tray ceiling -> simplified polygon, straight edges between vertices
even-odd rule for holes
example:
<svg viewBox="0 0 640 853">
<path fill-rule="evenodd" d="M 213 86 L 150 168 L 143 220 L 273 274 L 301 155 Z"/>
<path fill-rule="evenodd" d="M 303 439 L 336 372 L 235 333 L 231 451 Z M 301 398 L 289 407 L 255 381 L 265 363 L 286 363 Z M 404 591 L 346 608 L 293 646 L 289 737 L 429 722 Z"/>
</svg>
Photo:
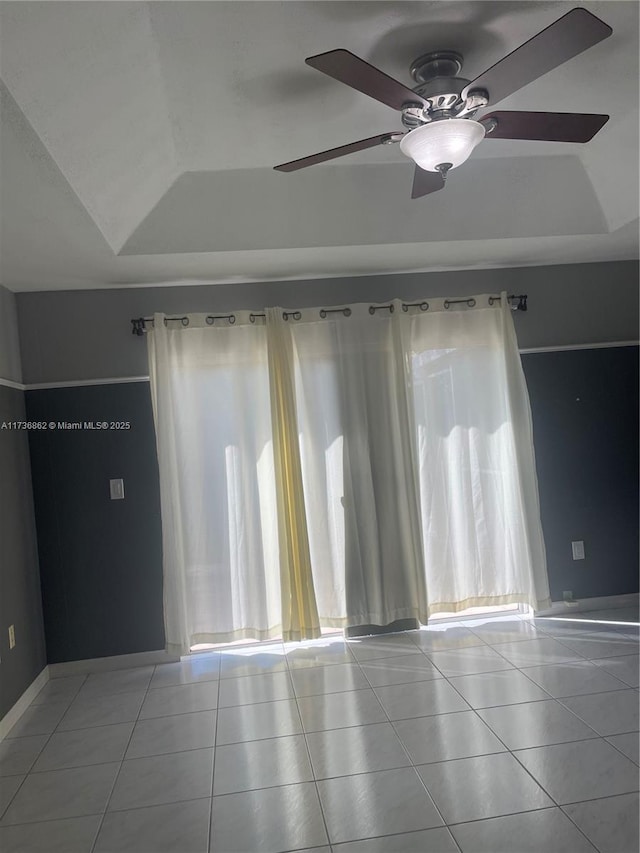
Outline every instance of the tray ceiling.
<svg viewBox="0 0 640 853">
<path fill-rule="evenodd" d="M 464 54 L 463 75 L 470 79 L 576 5 L 556 2 L 231 2 L 52 2 L 4 2 L 0 9 L 2 224 L 2 283 L 14 291 L 299 278 L 414 270 L 510 266 L 636 258 L 638 253 L 638 6 L 634 1 L 583 4 L 613 27 L 613 36 L 499 103 L 499 109 L 608 112 L 611 121 L 585 146 L 486 139 L 466 164 L 451 174 L 444 192 L 410 201 L 413 167 L 395 146 L 385 146 L 289 175 L 272 172 L 274 164 L 375 134 L 400 129 L 399 114 L 305 66 L 305 56 L 343 46 L 408 84 L 411 60 L 430 49 L 451 48 Z"/>
</svg>

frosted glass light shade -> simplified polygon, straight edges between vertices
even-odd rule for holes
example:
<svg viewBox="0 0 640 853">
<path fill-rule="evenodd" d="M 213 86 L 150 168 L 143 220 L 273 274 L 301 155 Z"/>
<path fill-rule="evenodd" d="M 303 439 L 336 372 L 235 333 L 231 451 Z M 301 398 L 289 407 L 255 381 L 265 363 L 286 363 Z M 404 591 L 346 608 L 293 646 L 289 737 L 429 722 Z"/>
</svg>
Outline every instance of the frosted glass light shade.
<svg viewBox="0 0 640 853">
<path fill-rule="evenodd" d="M 421 168 L 427 171 L 439 171 L 436 167 L 442 164 L 451 164 L 450 168 L 454 168 L 465 162 L 485 135 L 485 127 L 472 119 L 445 119 L 415 128 L 401 139 L 400 146 L 402 153 L 409 157 Z"/>
</svg>

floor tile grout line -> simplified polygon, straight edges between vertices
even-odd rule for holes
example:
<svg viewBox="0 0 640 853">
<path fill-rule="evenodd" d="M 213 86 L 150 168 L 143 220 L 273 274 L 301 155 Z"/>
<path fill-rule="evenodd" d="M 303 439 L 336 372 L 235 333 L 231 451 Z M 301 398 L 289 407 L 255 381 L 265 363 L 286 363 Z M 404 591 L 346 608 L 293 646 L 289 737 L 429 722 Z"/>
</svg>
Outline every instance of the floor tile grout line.
<svg viewBox="0 0 640 853">
<path fill-rule="evenodd" d="M 64 734 L 82 731 L 91 731 L 95 729 L 140 722 L 145 722 L 160 719 L 165 719 L 166 717 L 185 716 L 197 713 L 201 713 L 201 711 L 187 711 L 176 714 L 165 714 L 155 717 L 148 717 L 137 719 L 122 720 L 118 722 L 100 723 L 96 725 L 86 726 L 80 726 L 76 728 L 57 730 L 50 734 Z M 5 740 L 18 740 L 21 738 L 13 738 Z M 216 710 L 215 708 L 202 710 Z"/>
<path fill-rule="evenodd" d="M 135 731 L 136 725 L 140 718 L 141 711 L 149 691 L 149 686 L 158 665 L 154 665 L 153 671 L 151 672 L 136 718 L 133 722 L 130 735 L 124 750 L 108 796 L 106 800 L 102 814 L 94 840 L 89 853 L 94 853 L 97 842 L 104 823 L 113 794 L 122 770 L 126 755 Z"/>
<path fill-rule="evenodd" d="M 395 729 L 394 722 L 407 722 L 412 720 L 400 720 L 398 721 L 389 721 L 409 758 L 410 764 L 396 765 L 386 768 L 367 770 L 362 770 L 352 773 L 344 773 L 336 775 L 316 777 L 318 782 L 341 778 L 348 778 L 354 776 L 360 776 L 392 770 L 408 769 L 467 760 L 474 758 L 481 758 L 493 755 L 504 755 L 508 753 L 522 752 L 536 749 L 607 739 L 597 734 L 593 737 L 570 741 L 560 741 L 549 744 L 545 744 L 538 746 L 520 747 L 512 751 L 506 747 L 501 750 L 493 750 L 472 755 L 438 759 L 429 761 L 414 761 L 410 756 L 400 737 Z M 108 761 L 87 765 L 75 765 L 73 767 L 61 769 L 80 769 L 130 761 L 144 760 L 150 758 L 159 758 L 171 755 L 180 755 L 184 753 L 203 751 L 214 747 L 199 747 L 186 750 L 179 750 L 171 752 L 154 754 L 147 756 L 140 756 L 133 759 L 125 759 L 121 762 Z M 214 797 L 240 793 L 247 791 L 267 790 L 276 787 L 281 787 L 280 783 L 272 785 L 264 785 L 254 788 L 241 789 L 234 791 L 227 791 L 222 794 L 213 794 Z M 301 732 L 294 735 L 282 736 L 299 738 L 309 734 L 323 734 L 327 731 L 345 731 L 349 729 L 345 728 L 319 731 L 320 732 Z M 283 739 L 281 738 L 263 738 L 256 741 L 248 741 L 235 744 L 224 744 L 220 746 L 240 745 L 244 743 L 258 743 L 268 740 Z M 304 782 L 286 782 L 282 786 L 300 784 L 307 784 Z M 138 808 L 143 808 L 147 806 L 136 806 L 129 809 L 117 809 L 117 811 L 132 810 Z M 371 725 L 386 725 L 386 721 L 370 724 Z M 195 797 L 191 799 L 204 799 L 207 797 Z M 347 728 L 361 728 L 359 725 Z M 622 753 L 627 760 L 634 762 Z M 56 770 L 43 772 L 59 772 Z"/>
<path fill-rule="evenodd" d="M 293 691 L 296 707 L 302 730 L 305 746 L 317 799 L 323 823 L 325 834 L 330 850 L 332 850 L 332 843 L 327 820 L 313 763 L 307 736 L 305 729 L 301 711 L 291 672 L 291 668 L 287 659 L 287 667 Z M 346 643 L 346 636 L 343 641 Z"/>
<path fill-rule="evenodd" d="M 602 797 L 593 797 L 586 799 L 573 801 L 559 805 L 559 808 L 563 809 L 575 805 L 580 805 L 586 803 L 597 802 L 604 800 L 618 799 L 623 797 L 636 796 L 640 796 L 640 790 L 638 790 L 606 795 Z"/>
<path fill-rule="evenodd" d="M 193 681 L 179 682 L 175 684 L 157 685 L 149 687 L 149 692 L 152 693 L 158 690 L 162 690 L 180 687 L 186 687 L 198 684 L 207 684 L 215 682 L 219 680 L 218 678 L 212 678 L 208 679 L 194 679 Z"/>
<path fill-rule="evenodd" d="M 559 807 L 564 815 L 593 846 L 595 850 L 599 851 L 601 853 L 600 848 L 588 837 L 586 833 L 581 827 L 566 810 L 566 807 L 577 803 L 568 803 L 559 806 Z M 603 798 L 594 798 L 590 800 L 582 801 L 577 802 L 594 802 L 603 799 L 611 799 L 617 796 L 628 796 L 628 794 L 621 794 L 617 795 L 613 795 Z"/>
<path fill-rule="evenodd" d="M 572 824 L 580 833 L 593 847 L 599 853 L 603 853 L 598 846 L 588 837 L 586 833 L 578 823 L 566 812 L 564 808 L 560 805 L 559 807 L 562 813 Z"/>
<path fill-rule="evenodd" d="M 551 695 L 548 690 L 537 683 L 532 676 L 528 674 L 527 670 L 541 668 L 546 669 L 555 666 L 571 666 L 573 662 L 567 662 L 548 664 L 536 664 L 532 666 L 522 667 L 515 667 L 535 685 L 555 699 L 571 698 L 575 698 L 582 695 L 596 695 L 600 693 L 612 692 L 626 688 L 633 689 L 632 687 L 624 682 L 620 682 L 623 686 L 620 688 L 616 687 L 612 690 L 608 689 L 584 693 L 572 694 L 560 697 Z M 595 665 L 593 661 L 585 659 L 587 663 Z M 599 671 L 600 667 L 596 667 L 595 671 Z M 611 675 L 611 674 L 605 671 L 605 674 Z"/>
<path fill-rule="evenodd" d="M 417 769 L 407 748 L 398 733 L 384 706 L 372 687 L 374 694 L 385 716 L 401 746 L 406 756 L 410 763 L 410 768 L 414 773 L 425 792 L 430 802 L 433 806 L 444 827 L 447 826 L 444 816 Z M 453 838 L 454 844 L 461 850 L 457 842 L 449 830 L 449 835 Z M 363 672 L 364 677 L 369 681 L 365 672 Z M 370 771 L 373 772 L 385 772 L 383 771 Z"/>
<path fill-rule="evenodd" d="M 509 817 L 559 809 L 563 811 L 570 806 L 606 800 L 612 800 L 639 795 L 639 790 L 631 791 L 579 800 L 558 804 L 554 801 L 550 805 L 537 808 L 475 818 L 468 820 L 454 821 L 426 829 L 411 830 L 408 832 L 402 831 L 355 840 L 369 840 L 427 831 L 433 829 L 439 829 L 478 823 L 505 817 Z M 8 824 L 3 828 L 26 826 L 70 820 L 74 820 L 86 817 L 99 817 L 102 813 L 97 811 L 92 813 L 73 817 L 49 818 L 40 821 L 30 821 Z M 178 800 L 151 806 L 138 806 L 114 810 L 114 814 L 134 812 L 150 808 L 207 800 L 211 797 L 195 797 L 190 799 Z M 285 785 L 259 789 L 252 789 L 248 791 L 230 792 L 223 794 L 215 795 L 219 798 L 263 790 L 270 790 L 277 787 L 294 787 L 298 785 L 311 784 L 310 782 L 298 782 Z M 295 849 L 303 850 L 315 848 L 302 847 Z M 410 770 L 415 768 L 407 767 L 403 768 L 392 768 Z M 370 773 L 382 773 L 387 771 L 370 771 Z M 330 777 L 339 779 L 350 777 Z M 322 847 L 327 845 L 315 845 L 315 847 Z M 335 842 L 339 844 L 351 842 Z M 357 775 L 370 775 L 368 774 L 353 774 Z"/>
<path fill-rule="evenodd" d="M 562 809 L 562 804 L 558 802 L 534 776 L 519 758 L 519 757 L 514 751 L 510 751 L 513 756 L 519 764 L 542 790 L 557 807 Z M 584 832 L 580 828 L 577 824 L 574 824 L 585 838 L 591 843 Z M 521 752 L 530 749 L 535 749 L 544 748 L 546 747 L 532 747 L 524 750 L 517 750 Z M 590 742 L 596 739 L 589 739 L 586 741 L 575 741 L 571 743 Z M 604 741 L 603 737 L 597 738 Z M 592 798 L 593 800 L 602 798 Z M 558 743 L 554 746 L 560 745 Z M 583 800 L 578 802 L 584 802 Z"/>
<path fill-rule="evenodd" d="M 549 693 L 549 700 L 536 700 L 539 701 L 553 701 L 563 709 L 570 712 L 584 725 L 585 725 L 594 732 L 594 737 L 602 738 L 603 736 L 585 721 L 581 718 L 569 708 L 564 705 L 558 698 L 552 697 Z M 540 746 L 546 746 L 557 745 L 563 743 L 576 742 L 574 741 L 561 741 L 551 744 L 543 744 Z M 498 733 L 492 728 L 490 724 L 481 717 L 480 718 L 491 730 L 498 737 L 499 737 Z M 490 710 L 487 708 L 480 709 L 474 709 L 477 713 L 481 710 Z M 497 707 L 511 707 L 511 705 L 507 705 L 505 706 L 494 706 Z M 530 703 L 513 703 L 516 704 L 532 704 Z M 577 740 L 584 740 L 587 738 L 580 738 Z M 528 747 L 531 748 L 538 748 L 536 747 Z M 585 695 L 591 695 L 589 694 L 582 694 Z M 601 695 L 599 694 L 592 694 L 595 695 Z M 564 698 L 569 698 L 568 696 Z M 593 737 L 589 739 L 594 739 Z M 544 689 L 545 688 L 539 688 Z"/>
<path fill-rule="evenodd" d="M 215 772 L 217 746 L 217 737 L 219 718 L 220 685 L 221 681 L 221 657 L 218 655 L 218 687 L 216 699 L 216 706 L 214 730 L 212 760 L 212 765 L 210 791 L 209 806 L 209 812 L 207 828 L 207 853 L 211 850 L 211 846 L 213 833 L 213 800 L 214 794 Z"/>
<path fill-rule="evenodd" d="M 34 821 L 28 821 L 0 826 L 0 828 L 7 828 L 17 826 L 29 826 L 68 820 L 76 820 L 91 817 L 103 817 L 105 812 L 95 811 L 88 814 L 78 815 L 70 817 L 50 818 Z M 209 796 L 203 797 L 196 797 L 188 799 L 174 800 L 170 802 L 152 805 L 153 806 L 137 806 L 130 808 L 126 808 L 113 810 L 110 814 L 117 814 L 141 811 L 148 808 L 160 808 L 167 806 L 206 800 L 211 800 Z"/>
<path fill-rule="evenodd" d="M 608 690 L 595 693 L 582 693 L 575 696 L 570 696 L 556 697 L 549 694 L 549 699 L 555 702 L 564 710 L 569 712 L 584 725 L 595 733 L 593 738 L 580 738 L 577 740 L 594 740 L 597 738 L 613 737 L 613 735 L 604 735 L 599 732 L 585 720 L 563 703 L 561 699 L 575 699 L 584 696 L 600 696 L 606 693 L 619 693 L 623 690 Z M 518 747 L 525 749 L 536 749 L 546 746 L 557 746 L 563 743 L 576 743 L 579 741 L 558 741 L 557 743 L 549 744 L 540 744 L 539 747 Z M 515 667 L 526 677 L 526 673 L 521 668 Z M 511 707 L 511 705 L 498 705 L 492 707 Z M 480 711 L 489 710 L 487 708 L 479 708 L 473 710 Z M 631 732 L 621 732 L 618 734 L 631 734 Z M 546 693 L 548 692 L 542 687 L 539 688 Z M 527 703 L 511 703 L 514 704 L 529 704 Z M 528 680 L 535 684 L 532 678 Z M 539 701 L 549 701 L 547 700 L 536 700 Z M 497 732 L 494 732 L 497 738 Z M 487 722 L 486 725 L 491 725 Z"/>
<path fill-rule="evenodd" d="M 553 803 L 557 806 L 559 805 L 556 801 L 544 787 L 523 764 L 497 733 L 490 729 L 499 741 L 504 746 L 507 751 L 507 754 L 511 755 L 525 771 L 533 781 Z M 483 721 L 476 709 L 472 709 L 483 723 L 487 725 L 484 720 Z M 454 685 L 450 685 L 455 689 L 456 689 Z"/>
<path fill-rule="evenodd" d="M 488 727 L 491 731 L 509 751 L 511 751 L 497 733 L 487 721 L 483 719 L 479 712 L 496 708 L 509 708 L 520 705 L 533 704 L 540 702 L 554 702 L 564 710 L 568 711 L 574 715 L 582 724 L 587 726 L 595 734 L 590 738 L 578 738 L 578 740 L 589 740 L 602 739 L 606 737 L 615 737 L 616 734 L 634 734 L 634 731 L 624 732 L 619 732 L 609 735 L 604 735 L 599 732 L 590 725 L 569 708 L 564 705 L 559 699 L 548 694 L 548 698 L 522 702 L 512 702 L 501 705 L 488 706 L 484 708 L 472 708 L 470 704 L 451 681 L 451 677 L 444 676 L 444 678 L 466 704 L 470 706 L 468 709 L 474 711 L 484 725 Z M 403 722 L 406 720 L 430 718 L 436 716 L 442 716 L 442 714 L 430 714 L 417 717 L 409 717 L 398 720 L 392 720 L 388 717 L 389 721 L 392 725 L 396 722 Z M 540 744 L 536 747 L 519 747 L 516 749 L 534 749 L 544 746 L 554 746 L 564 743 L 576 743 L 577 741 L 559 741 L 549 744 Z M 603 692 L 591 694 L 590 693 L 580 694 L 582 696 L 600 696 Z M 443 712 L 447 714 L 465 713 L 465 711 L 457 710 L 459 711 Z M 391 687 L 399 687 L 403 685 L 387 685 Z M 492 673 L 477 673 L 481 675 L 489 675 Z M 624 692 L 619 690 L 617 691 L 603 691 L 606 692 Z M 423 763 L 439 763 L 437 762 L 420 762 Z M 464 677 L 466 676 L 454 676 L 454 678 Z M 365 723 L 361 725 L 372 725 L 369 723 Z M 456 759 L 444 759 L 448 761 Z M 499 670 L 500 673 L 506 670 Z M 394 725 L 394 731 L 397 731 Z M 375 692 L 375 688 L 371 688 Z M 539 688 L 545 692 L 543 688 Z M 379 702 L 380 700 L 376 693 Z M 383 711 L 386 711 L 383 706 Z"/>
<path fill-rule="evenodd" d="M 49 743 L 56 732 L 57 728 L 86 680 L 86 674 L 84 679 L 70 703 L 58 722 L 53 729 L 48 735 L 47 739 L 35 759 L 28 771 L 24 774 L 24 778 L 2 811 L 0 811 L 0 822 L 3 820 L 8 810 L 22 788 L 28 778 L 33 771 L 35 764 Z M 48 681 L 38 693 L 39 695 L 49 682 Z M 32 702 L 28 707 L 35 707 Z"/>
<path fill-rule="evenodd" d="M 490 821 L 493 820 L 521 815 L 527 815 L 534 814 L 539 812 L 552 811 L 559 809 L 560 807 L 554 804 L 553 805 L 545 806 L 535 809 L 530 809 L 523 811 L 518 811 L 505 814 L 482 817 L 469 820 L 452 822 L 447 826 L 452 827 L 462 826 Z"/>
<path fill-rule="evenodd" d="M 566 642 L 566 638 L 553 637 L 556 641 L 570 650 L 574 654 L 578 654 L 580 657 L 591 660 L 591 658 L 586 658 L 578 652 L 571 648 L 571 646 Z M 610 638 L 596 640 L 599 642 L 620 642 L 616 640 L 612 640 Z M 575 637 L 572 639 L 591 639 L 588 637 Z M 586 631 L 583 633 L 590 633 L 597 634 L 597 632 L 590 632 Z M 568 638 L 571 640 L 571 637 Z"/>
<path fill-rule="evenodd" d="M 63 723 L 66 716 L 73 704 L 73 701 L 70 706 L 69 706 L 58 723 L 54 732 L 56 734 L 68 731 L 76 731 L 82 729 L 98 728 L 107 725 L 114 725 L 117 723 L 100 723 L 99 725 L 85 726 L 81 726 L 77 728 L 65 729 L 61 729 L 60 727 Z M 88 698 L 104 700 L 114 696 L 125 696 L 143 693 L 142 703 L 143 703 L 148 692 L 148 687 L 146 688 L 133 691 L 128 691 L 121 693 L 108 694 L 97 696 L 93 696 Z M 137 716 L 135 721 L 130 720 L 120 721 L 121 722 L 133 722 L 137 721 Z M 74 700 L 79 698 L 79 694 L 77 694 Z"/>
<path fill-rule="evenodd" d="M 600 853 L 599 849 L 595 845 L 586 835 L 583 831 L 564 811 L 561 806 L 556 805 L 554 806 L 550 806 L 543 809 L 526 812 L 518 812 L 508 815 L 501 815 L 497 817 L 512 817 L 521 814 L 525 815 L 533 813 L 537 811 L 559 810 L 564 816 L 568 818 L 571 822 L 597 853 Z M 477 821 L 468 821 L 466 822 L 461 822 L 457 824 L 452 824 L 452 826 L 475 823 Z M 496 818 L 482 818 L 481 821 L 494 819 Z"/>
<path fill-rule="evenodd" d="M 637 689 L 637 686 L 631 685 L 624 681 L 621 677 L 610 672 L 608 670 L 596 663 L 597 660 L 608 660 L 606 659 L 592 659 L 590 662 L 594 664 L 599 670 L 604 672 L 617 680 L 625 687 L 633 689 Z M 618 657 L 613 659 L 628 657 L 636 657 L 639 655 L 631 655 L 627 656 L 626 655 L 622 656 L 616 656 Z"/>
<path fill-rule="evenodd" d="M 383 839 L 405 836 L 417 835 L 424 832 L 431 832 L 437 830 L 443 830 L 448 832 L 452 840 L 456 846 L 457 851 L 461 850 L 456 840 L 450 830 L 450 826 L 454 824 L 444 824 L 440 826 L 431 827 L 424 829 L 413 830 L 390 833 L 344 842 L 339 842 L 335 845 L 346 844 L 361 843 L 365 841 L 377 841 Z"/>
<path fill-rule="evenodd" d="M 637 761 L 631 758 L 627 755 L 618 747 L 614 744 L 610 742 L 609 738 L 620 736 L 618 735 L 607 735 L 602 737 L 605 741 L 624 757 L 640 768 L 640 756 Z M 640 736 L 640 732 L 628 732 L 619 734 L 625 735 L 634 734 L 634 735 L 639 734 Z"/>
<path fill-rule="evenodd" d="M 583 738 L 579 740 L 547 745 L 520 748 L 510 751 L 514 753 L 521 752 L 525 752 L 537 749 L 545 749 L 549 747 L 565 745 L 570 745 L 580 743 L 592 743 L 596 740 L 601 740 L 606 742 L 606 736 L 598 735 L 595 737 Z M 630 761 L 632 759 L 626 759 Z M 613 794 L 608 796 L 614 796 Z M 598 797 L 593 799 L 599 799 Z"/>
<path fill-rule="evenodd" d="M 158 717 L 143 718 L 133 721 L 129 720 L 97 726 L 87 727 L 59 732 L 63 735 L 78 732 L 89 732 L 98 728 L 109 728 L 133 723 L 132 735 L 137 724 L 181 717 L 193 716 L 202 713 L 216 713 L 216 726 L 217 724 L 217 707 L 198 711 L 192 711 Z M 177 754 L 184 752 L 191 752 L 213 747 L 191 747 L 187 749 L 175 749 L 164 752 L 133 756 L 129 758 L 125 756 L 130 744 L 131 736 L 126 747 L 122 763 L 147 758 L 159 757 L 164 755 Z M 106 764 L 115 763 L 111 760 L 105 760 L 53 768 L 48 768 L 44 770 L 29 770 L 30 773 L 40 774 L 50 772 L 56 772 L 60 770 L 75 769 Z M 249 741 L 240 741 L 235 743 L 251 742 Z M 23 774 L 9 774 L 14 776 Z M 255 739 L 262 740 L 267 738 Z"/>
<path fill-rule="evenodd" d="M 629 734 L 634 731 L 618 732 L 607 734 L 603 734 L 597 731 L 589 722 L 584 719 L 575 711 L 563 703 L 561 699 L 555 700 L 566 710 L 573 714 L 576 718 L 593 731 L 601 738 L 612 737 L 618 734 Z M 582 696 L 587 696 L 591 695 L 602 696 L 612 693 L 626 692 L 622 690 L 616 690 L 614 691 L 607 691 L 603 693 L 591 694 L 584 694 L 578 697 L 563 697 L 564 699 L 577 698 L 582 698 Z M 630 691 L 633 688 L 629 688 Z"/>
<path fill-rule="evenodd" d="M 491 646 L 500 656 L 515 668 L 520 670 L 527 667 L 520 663 L 518 664 L 509 659 L 504 653 L 500 651 L 499 646 L 503 645 L 507 645 L 507 643 L 499 643 Z M 532 667 L 535 666 L 558 665 L 571 662 L 570 659 L 566 661 L 555 661 L 547 663 L 534 663 L 528 664 Z M 577 655 L 580 660 L 587 660 L 583 656 L 566 646 L 565 647 L 570 651 L 572 655 Z M 533 640 L 538 639 L 549 639 L 554 640 L 557 638 L 549 637 L 544 638 L 532 638 Z"/>
</svg>

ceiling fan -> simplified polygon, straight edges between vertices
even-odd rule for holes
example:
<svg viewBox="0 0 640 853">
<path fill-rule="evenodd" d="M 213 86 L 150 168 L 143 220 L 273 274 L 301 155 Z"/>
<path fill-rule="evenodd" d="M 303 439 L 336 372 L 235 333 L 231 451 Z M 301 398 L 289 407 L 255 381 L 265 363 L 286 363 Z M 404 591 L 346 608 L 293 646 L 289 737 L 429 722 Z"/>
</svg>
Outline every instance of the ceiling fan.
<svg viewBox="0 0 640 853">
<path fill-rule="evenodd" d="M 343 48 L 306 58 L 308 65 L 400 112 L 406 133 L 388 132 L 276 166 L 277 171 L 290 172 L 383 144 L 399 143 L 401 151 L 416 163 L 412 193 L 412 199 L 443 189 L 448 171 L 464 163 L 483 138 L 575 142 L 588 142 L 604 125 L 610 116 L 595 114 L 504 111 L 492 112 L 475 120 L 477 112 L 497 102 L 611 35 L 612 28 L 583 8 L 575 8 L 520 46 L 472 81 L 459 77 L 463 62 L 461 54 L 449 50 L 427 53 L 413 62 L 409 72 L 417 85 L 412 90 Z"/>
</svg>

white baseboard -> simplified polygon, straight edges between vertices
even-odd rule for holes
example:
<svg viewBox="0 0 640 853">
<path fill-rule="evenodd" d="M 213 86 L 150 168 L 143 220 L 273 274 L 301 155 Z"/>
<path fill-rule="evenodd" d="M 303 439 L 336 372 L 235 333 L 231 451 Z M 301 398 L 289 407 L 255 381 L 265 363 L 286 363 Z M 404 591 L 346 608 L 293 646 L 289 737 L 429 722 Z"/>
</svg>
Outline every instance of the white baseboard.
<svg viewBox="0 0 640 853">
<path fill-rule="evenodd" d="M 549 609 L 536 613 L 536 616 L 568 616 L 572 613 L 598 610 L 615 609 L 627 607 L 638 606 L 640 599 L 640 594 L 636 593 L 614 596 L 607 596 L 578 599 L 572 602 L 558 601 L 554 601 Z"/>
<path fill-rule="evenodd" d="M 180 660 L 179 656 L 169 654 L 164 650 L 159 650 L 132 654 L 64 662 L 49 665 L 50 678 L 116 670 L 165 663 L 176 662 Z"/>
<path fill-rule="evenodd" d="M 10 730 L 20 718 L 47 682 L 52 678 L 130 668 L 158 664 L 176 662 L 180 660 L 180 656 L 172 655 L 163 650 L 132 654 L 51 664 L 45 667 L 24 692 L 14 705 L 0 721 L 0 742 L 4 739 Z"/>
<path fill-rule="evenodd" d="M 45 666 L 44 668 L 0 721 L 0 742 L 4 739 L 10 730 L 16 723 L 50 678 L 49 667 Z"/>
</svg>

